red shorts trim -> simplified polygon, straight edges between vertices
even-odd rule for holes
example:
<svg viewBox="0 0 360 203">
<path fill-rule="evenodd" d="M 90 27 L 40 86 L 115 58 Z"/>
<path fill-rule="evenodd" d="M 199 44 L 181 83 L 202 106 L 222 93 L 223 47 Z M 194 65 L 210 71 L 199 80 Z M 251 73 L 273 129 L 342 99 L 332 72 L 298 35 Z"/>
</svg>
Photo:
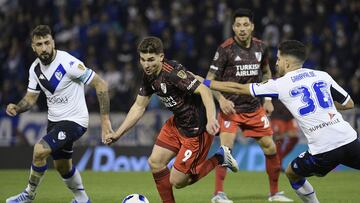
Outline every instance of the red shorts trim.
<svg viewBox="0 0 360 203">
<path fill-rule="evenodd" d="M 163 147 L 177 153 L 175 161 L 173 166 L 179 171 L 185 174 L 197 174 L 198 172 L 196 169 L 197 166 L 206 160 L 207 155 L 212 143 L 213 136 L 205 132 L 201 134 L 196 137 L 187 137 L 181 134 L 176 127 L 172 116 L 166 122 L 162 128 L 156 141 L 156 145 Z"/>
<path fill-rule="evenodd" d="M 220 111 L 218 118 L 220 126 L 220 132 L 225 132 L 232 133 L 236 134 L 238 127 L 240 127 L 242 131 L 244 136 L 249 137 L 257 137 L 270 136 L 274 133 L 271 128 L 270 122 L 263 107 L 259 107 L 255 112 L 247 113 L 239 113 L 230 115 L 226 115 Z"/>
</svg>

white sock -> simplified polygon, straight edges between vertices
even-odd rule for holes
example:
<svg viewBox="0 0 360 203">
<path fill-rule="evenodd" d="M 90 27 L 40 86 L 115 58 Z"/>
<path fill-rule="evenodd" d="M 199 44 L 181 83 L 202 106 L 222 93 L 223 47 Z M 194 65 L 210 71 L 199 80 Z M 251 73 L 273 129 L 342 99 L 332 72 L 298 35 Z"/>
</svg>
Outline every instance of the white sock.
<svg viewBox="0 0 360 203">
<path fill-rule="evenodd" d="M 39 167 L 32 166 L 30 170 L 30 172 L 28 184 L 25 190 L 26 191 L 28 192 L 31 197 L 34 197 L 36 192 L 36 190 L 38 186 L 41 182 L 45 173 L 46 169 L 47 169 L 47 165 L 46 165 L 42 167 Z M 36 169 L 34 171 L 33 167 Z"/>
<path fill-rule="evenodd" d="M 299 188 L 296 190 L 295 191 L 298 196 L 302 199 L 304 203 L 319 203 L 319 202 L 317 198 L 314 190 L 311 184 L 306 180 L 305 180 L 304 184 Z"/>
<path fill-rule="evenodd" d="M 79 171 L 74 167 L 70 173 L 72 173 L 74 174 L 70 177 L 63 178 L 63 180 L 67 186 L 73 193 L 76 200 L 77 201 L 80 203 L 86 203 L 89 199 L 89 198 L 84 189 L 84 186 L 83 186 L 81 177 Z"/>
</svg>

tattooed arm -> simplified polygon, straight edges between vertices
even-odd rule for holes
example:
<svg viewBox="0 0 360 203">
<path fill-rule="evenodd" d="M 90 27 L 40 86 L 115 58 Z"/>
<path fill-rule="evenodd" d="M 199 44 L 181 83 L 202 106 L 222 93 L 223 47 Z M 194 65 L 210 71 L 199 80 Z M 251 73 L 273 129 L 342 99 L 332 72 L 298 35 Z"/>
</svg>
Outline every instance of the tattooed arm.
<svg viewBox="0 0 360 203">
<path fill-rule="evenodd" d="M 107 83 L 96 74 L 90 84 L 90 86 L 94 87 L 96 90 L 97 97 L 98 99 L 100 112 L 102 127 L 102 141 L 106 140 L 105 139 L 105 135 L 113 132 L 111 125 L 110 118 L 109 119 L 110 103 L 108 89 Z"/>
<path fill-rule="evenodd" d="M 7 105 L 6 113 L 10 116 L 15 116 L 20 113 L 24 112 L 30 109 L 36 102 L 38 98 L 39 94 L 40 93 L 27 92 L 26 94 L 21 100 L 18 104 L 15 104 L 11 103 Z"/>
</svg>

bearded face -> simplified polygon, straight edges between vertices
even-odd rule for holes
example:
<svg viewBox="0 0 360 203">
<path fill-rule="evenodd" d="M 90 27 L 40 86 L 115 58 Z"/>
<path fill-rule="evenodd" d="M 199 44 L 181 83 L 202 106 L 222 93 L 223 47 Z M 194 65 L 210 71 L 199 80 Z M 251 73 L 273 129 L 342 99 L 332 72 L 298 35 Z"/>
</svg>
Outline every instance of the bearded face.
<svg viewBox="0 0 360 203">
<path fill-rule="evenodd" d="M 40 60 L 43 65 L 48 65 L 53 61 L 55 52 L 55 48 L 54 41 L 51 36 L 52 35 L 48 35 L 44 36 L 35 36 L 32 40 L 32 48 L 36 55 Z"/>
</svg>

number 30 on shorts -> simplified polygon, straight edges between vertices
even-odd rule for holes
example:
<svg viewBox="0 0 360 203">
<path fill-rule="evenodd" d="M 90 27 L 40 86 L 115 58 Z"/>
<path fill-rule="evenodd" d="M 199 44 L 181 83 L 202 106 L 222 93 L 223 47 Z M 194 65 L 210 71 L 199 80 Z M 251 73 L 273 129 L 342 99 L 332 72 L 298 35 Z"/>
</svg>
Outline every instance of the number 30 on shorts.
<svg viewBox="0 0 360 203">
<path fill-rule="evenodd" d="M 184 162 L 188 160 L 191 156 L 192 155 L 192 151 L 188 149 L 184 152 L 184 158 L 181 160 Z"/>
</svg>

